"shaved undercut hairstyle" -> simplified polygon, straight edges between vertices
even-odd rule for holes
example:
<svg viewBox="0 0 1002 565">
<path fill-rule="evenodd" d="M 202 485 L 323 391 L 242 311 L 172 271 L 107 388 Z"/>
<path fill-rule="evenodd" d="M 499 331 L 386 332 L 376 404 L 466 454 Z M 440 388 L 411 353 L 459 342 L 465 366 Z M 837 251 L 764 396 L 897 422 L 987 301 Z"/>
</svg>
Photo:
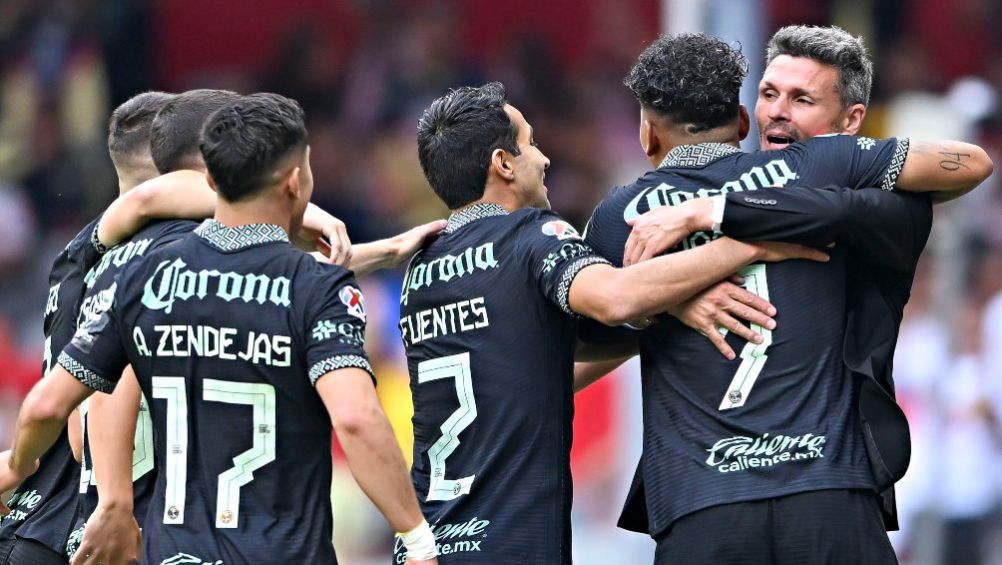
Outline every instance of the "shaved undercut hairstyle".
<svg viewBox="0 0 1002 565">
<path fill-rule="evenodd" d="M 134 166 L 137 161 L 148 159 L 150 154 L 151 125 L 155 117 L 175 95 L 163 92 L 151 91 L 136 95 L 118 106 L 113 112 L 109 120 L 107 144 L 112 161 L 118 168 Z"/>
<path fill-rule="evenodd" d="M 242 97 L 218 110 L 206 123 L 201 142 L 201 153 L 220 196 L 228 202 L 235 202 L 252 197 L 261 189 L 271 184 L 295 158 L 301 158 L 306 148 L 308 135 L 301 106 L 294 100 L 272 93 L 259 93 Z"/>
<path fill-rule="evenodd" d="M 200 169 L 204 167 L 199 147 L 201 133 L 205 123 L 211 115 L 222 107 L 240 97 L 236 92 L 221 90 L 199 89 L 185 92 L 177 95 L 167 103 L 154 119 L 151 129 L 151 151 L 155 165 L 161 174 L 184 169 Z"/>
</svg>

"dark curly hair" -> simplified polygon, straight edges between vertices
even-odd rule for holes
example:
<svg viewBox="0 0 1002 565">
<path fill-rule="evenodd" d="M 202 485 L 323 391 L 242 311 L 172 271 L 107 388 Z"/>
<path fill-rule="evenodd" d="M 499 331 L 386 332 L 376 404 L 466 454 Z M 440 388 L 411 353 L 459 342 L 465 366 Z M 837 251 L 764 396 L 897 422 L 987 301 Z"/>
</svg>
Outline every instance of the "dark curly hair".
<svg viewBox="0 0 1002 565">
<path fill-rule="evenodd" d="M 492 153 L 496 149 L 502 149 L 513 155 L 519 155 L 518 129 L 504 109 L 507 103 L 505 86 L 498 82 L 492 82 L 479 87 L 464 87 L 453 90 L 435 100 L 424 112 L 419 122 L 417 139 L 419 159 L 427 180 L 435 192 L 450 209 L 457 209 L 483 197 Z"/>
<path fill-rule="evenodd" d="M 689 124 L 692 134 L 722 126 L 737 117 L 739 108 L 739 92 L 748 70 L 747 61 L 741 51 L 714 37 L 700 33 L 694 34 L 662 35 L 644 50 L 624 81 L 643 107 L 652 109 L 678 123 Z"/>
</svg>

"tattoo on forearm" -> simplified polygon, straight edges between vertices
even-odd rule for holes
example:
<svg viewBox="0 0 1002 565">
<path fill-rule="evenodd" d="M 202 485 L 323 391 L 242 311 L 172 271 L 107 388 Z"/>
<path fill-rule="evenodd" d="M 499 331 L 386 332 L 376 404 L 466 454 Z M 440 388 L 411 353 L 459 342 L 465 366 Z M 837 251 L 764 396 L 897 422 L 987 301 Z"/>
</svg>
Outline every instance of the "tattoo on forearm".
<svg viewBox="0 0 1002 565">
<path fill-rule="evenodd" d="M 946 151 L 940 151 L 939 153 L 943 158 L 939 163 L 940 167 L 944 170 L 952 172 L 956 171 L 962 168 L 969 169 L 970 167 L 962 161 L 971 157 L 971 155 L 967 153 L 952 152 Z"/>
</svg>

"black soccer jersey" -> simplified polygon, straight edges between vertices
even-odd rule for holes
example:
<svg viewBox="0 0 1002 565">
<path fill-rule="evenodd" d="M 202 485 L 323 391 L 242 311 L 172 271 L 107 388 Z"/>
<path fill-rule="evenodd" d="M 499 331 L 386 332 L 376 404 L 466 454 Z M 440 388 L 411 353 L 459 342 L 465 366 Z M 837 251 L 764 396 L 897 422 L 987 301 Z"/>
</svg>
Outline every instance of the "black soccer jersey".
<svg viewBox="0 0 1002 565">
<path fill-rule="evenodd" d="M 119 278 L 113 306 L 95 322 L 82 327 L 58 361 L 84 383 L 98 390 L 110 390 L 127 362 L 133 366 L 150 409 L 158 467 L 155 491 L 144 529 L 143 563 L 336 563 L 332 544 L 330 418 L 313 384 L 326 373 L 348 366 L 372 372 L 363 348 L 365 320 L 364 300 L 348 270 L 318 262 L 291 247 L 286 233 L 278 226 L 258 224 L 231 228 L 209 219 L 191 234 L 126 268 Z"/>
<path fill-rule="evenodd" d="M 731 335 L 727 338 L 740 357 L 728 362 L 705 338 L 672 317 L 639 334 L 644 404 L 644 449 L 638 473 L 645 491 L 649 533 L 659 535 L 678 517 L 713 505 L 774 497 L 804 491 L 831 488 L 875 488 L 856 409 L 856 392 L 843 367 L 847 266 L 845 249 L 835 248 L 828 264 L 799 261 L 753 265 L 743 270 L 747 288 L 773 303 L 778 311 L 776 329 L 754 328 L 765 338 L 762 344 L 747 343 Z M 620 263 L 630 229 L 625 220 L 662 205 L 675 205 L 695 197 L 789 185 L 893 188 L 907 155 L 908 140 L 879 140 L 847 136 L 826 136 L 771 152 L 743 153 L 731 146 L 715 144 L 679 147 L 669 153 L 662 166 L 638 179 L 633 185 L 617 188 L 593 213 L 585 239 L 614 263 Z M 692 248 L 720 235 L 700 232 L 687 237 L 677 249 Z M 599 340 L 612 334 L 591 326 L 583 334 L 586 340 Z"/>
<path fill-rule="evenodd" d="M 442 236 L 412 259 L 402 287 L 400 328 L 407 354 L 414 406 L 414 459 L 412 477 L 422 510 L 434 530 L 442 563 L 526 564 L 570 563 L 571 479 L 569 465 L 571 440 L 573 359 L 577 324 L 568 305 L 569 286 L 581 268 L 604 261 L 582 242 L 576 231 L 553 212 L 526 208 L 510 214 L 496 204 L 476 204 L 452 216 Z M 396 561 L 402 563 L 406 555 L 398 542 Z"/>
<path fill-rule="evenodd" d="M 54 444 L 41 458 L 38 471 L 25 480 L 14 494 L 9 505 L 12 511 L 8 516 L 0 518 L 0 539 L 11 539 L 15 536 L 36 540 L 60 554 L 64 553 L 69 535 L 77 515 L 77 488 L 80 466 L 73 456 L 65 429 Z M 101 256 L 96 240 L 96 229 L 100 218 L 96 218 L 83 228 L 56 258 L 50 271 L 48 297 L 44 315 L 43 329 L 45 338 L 43 366 L 43 375 L 47 375 L 60 351 L 69 343 L 76 329 L 77 314 L 85 292 L 84 281 L 85 275 Z"/>
<path fill-rule="evenodd" d="M 190 221 L 174 220 L 153 223 L 145 227 L 128 240 L 109 250 L 85 277 L 86 293 L 78 318 L 78 326 L 96 321 L 107 308 L 114 296 L 117 276 L 128 265 L 139 260 L 158 248 L 171 243 L 192 231 L 198 224 Z M 141 398 L 139 415 L 137 420 L 133 459 L 133 480 L 134 512 L 138 523 L 142 528 L 150 503 L 155 479 L 152 422 L 149 416 L 146 398 Z M 84 524 L 96 508 L 98 503 L 97 483 L 94 478 L 88 429 L 89 402 L 85 401 L 80 407 L 83 433 L 83 453 L 79 485 L 80 501 L 80 515 L 73 533 L 69 550 L 73 550 L 82 538 Z"/>
</svg>

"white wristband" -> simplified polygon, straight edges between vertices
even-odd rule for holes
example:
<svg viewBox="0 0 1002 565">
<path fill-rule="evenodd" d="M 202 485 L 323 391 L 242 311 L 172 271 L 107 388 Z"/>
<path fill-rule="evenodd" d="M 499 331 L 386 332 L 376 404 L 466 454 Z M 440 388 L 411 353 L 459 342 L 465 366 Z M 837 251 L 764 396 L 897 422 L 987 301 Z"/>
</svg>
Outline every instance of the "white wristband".
<svg viewBox="0 0 1002 565">
<path fill-rule="evenodd" d="M 402 541 L 407 550 L 407 559 L 424 560 L 429 560 L 438 556 L 435 538 L 433 533 L 427 521 L 422 520 L 421 524 L 408 532 L 396 534 Z"/>
<path fill-rule="evenodd" d="M 713 231 L 718 232 L 721 230 L 722 224 L 724 217 L 724 211 L 726 203 L 726 199 L 725 194 L 711 197 L 712 204 L 711 219 Z"/>
</svg>

